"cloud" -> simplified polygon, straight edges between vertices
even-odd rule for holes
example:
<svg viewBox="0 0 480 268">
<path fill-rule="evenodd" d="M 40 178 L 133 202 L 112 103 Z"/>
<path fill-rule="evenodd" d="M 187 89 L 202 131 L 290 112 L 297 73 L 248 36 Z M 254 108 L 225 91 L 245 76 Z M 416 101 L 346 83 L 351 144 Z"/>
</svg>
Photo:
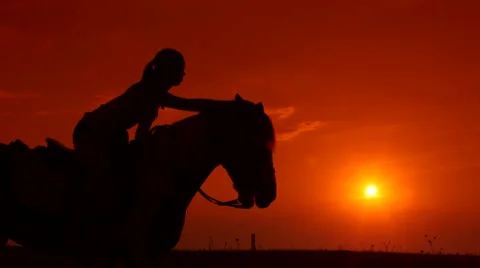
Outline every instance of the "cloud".
<svg viewBox="0 0 480 268">
<path fill-rule="evenodd" d="M 0 90 L 0 99 L 24 99 L 39 98 L 41 95 L 37 93 L 29 92 L 13 93 L 8 91 L 2 90 Z"/>
<path fill-rule="evenodd" d="M 306 121 L 299 123 L 296 127 L 292 128 L 285 128 L 282 132 L 282 130 L 278 131 L 276 136 L 278 141 L 286 141 L 295 138 L 302 133 L 309 131 L 313 131 L 317 129 L 325 124 L 325 122 L 319 121 Z M 281 120 L 283 121 L 274 123 L 278 128 L 279 123 L 281 126 L 289 123 L 285 121 L 291 121 L 289 120 L 284 120 L 291 117 L 296 111 L 295 106 L 288 106 L 284 107 L 277 108 L 267 107 L 265 108 L 265 112 L 274 120 Z M 280 127 L 281 129 L 284 127 Z"/>
<path fill-rule="evenodd" d="M 296 128 L 292 130 L 281 132 L 277 135 L 277 140 L 280 141 L 285 141 L 290 140 L 296 137 L 302 133 L 304 132 L 313 131 L 326 124 L 325 122 L 317 121 L 306 121 L 308 122 L 303 122 L 299 124 L 298 124 Z"/>
<path fill-rule="evenodd" d="M 291 106 L 287 106 L 289 107 L 277 108 L 266 108 L 265 111 L 269 116 L 275 116 L 277 120 L 278 119 L 280 120 L 285 119 L 291 116 L 295 111 L 295 107 Z"/>
</svg>

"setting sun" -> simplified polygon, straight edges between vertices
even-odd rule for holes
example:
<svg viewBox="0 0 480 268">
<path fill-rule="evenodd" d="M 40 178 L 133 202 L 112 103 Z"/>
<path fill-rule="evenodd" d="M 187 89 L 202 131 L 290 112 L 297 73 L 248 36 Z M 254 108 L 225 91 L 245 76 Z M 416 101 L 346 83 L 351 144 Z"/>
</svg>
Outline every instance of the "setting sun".
<svg viewBox="0 0 480 268">
<path fill-rule="evenodd" d="M 377 189 L 376 186 L 372 185 L 369 185 L 365 190 L 365 195 L 367 198 L 371 198 L 376 197 L 377 193 Z"/>
</svg>

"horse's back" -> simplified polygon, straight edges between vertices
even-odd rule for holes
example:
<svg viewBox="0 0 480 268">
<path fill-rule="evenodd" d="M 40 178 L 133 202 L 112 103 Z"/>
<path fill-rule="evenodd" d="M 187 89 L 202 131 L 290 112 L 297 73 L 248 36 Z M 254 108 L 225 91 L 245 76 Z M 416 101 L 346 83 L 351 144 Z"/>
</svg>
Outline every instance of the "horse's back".
<svg viewBox="0 0 480 268">
<path fill-rule="evenodd" d="M 31 247 L 50 248 L 55 248 L 60 245 L 63 238 L 62 228 L 67 215 L 72 178 L 74 173 L 72 160 L 50 146 L 39 146 L 32 149 L 20 140 L 17 140 L 8 144 L 0 144 L 0 184 L 2 191 L 1 195 L 4 207 L 7 207 L 8 215 L 8 221 L 3 222 L 9 222 L 8 237 L 20 244 Z"/>
<path fill-rule="evenodd" d="M 62 150 L 58 147 L 48 145 L 46 146 L 38 146 L 32 149 L 18 140 L 15 143 L 7 145 L 8 155 L 9 173 L 11 180 L 11 189 L 15 200 L 21 204 L 46 213 L 54 215 L 64 214 L 67 202 L 66 201 L 69 196 L 74 177 L 78 174 L 77 166 L 72 152 Z"/>
</svg>

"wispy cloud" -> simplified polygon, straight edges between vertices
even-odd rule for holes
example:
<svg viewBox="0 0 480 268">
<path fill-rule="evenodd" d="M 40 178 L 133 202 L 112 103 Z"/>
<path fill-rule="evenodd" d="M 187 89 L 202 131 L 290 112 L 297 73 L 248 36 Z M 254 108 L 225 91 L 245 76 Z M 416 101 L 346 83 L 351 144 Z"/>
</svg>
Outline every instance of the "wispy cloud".
<svg viewBox="0 0 480 268">
<path fill-rule="evenodd" d="M 297 125 L 297 127 L 291 130 L 286 131 L 278 133 L 277 136 L 277 140 L 280 141 L 285 141 L 290 140 L 296 137 L 302 133 L 304 132 L 313 131 L 325 125 L 326 124 L 325 122 L 317 121 L 310 121 L 306 122 L 303 122 Z"/>
<path fill-rule="evenodd" d="M 293 115 L 295 111 L 295 107 L 291 106 L 287 106 L 289 107 L 275 108 L 266 108 L 265 111 L 269 116 L 275 117 L 280 120 L 288 118 L 292 115 Z"/>
<path fill-rule="evenodd" d="M 41 95 L 37 93 L 29 92 L 23 92 L 15 93 L 3 90 L 0 90 L 0 99 L 26 99 L 37 98 L 41 97 Z"/>
</svg>

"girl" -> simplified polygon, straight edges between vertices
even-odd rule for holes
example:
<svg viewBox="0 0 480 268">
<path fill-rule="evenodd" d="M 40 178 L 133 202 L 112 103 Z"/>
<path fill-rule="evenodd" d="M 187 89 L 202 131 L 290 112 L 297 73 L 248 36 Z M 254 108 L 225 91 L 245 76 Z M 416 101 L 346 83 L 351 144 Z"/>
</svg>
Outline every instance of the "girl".
<svg viewBox="0 0 480 268">
<path fill-rule="evenodd" d="M 129 142 L 127 130 L 137 125 L 135 140 L 140 141 L 148 135 L 153 122 L 157 117 L 159 107 L 166 107 L 189 111 L 197 111 L 220 108 L 228 102 L 202 99 L 186 99 L 174 96 L 168 93 L 171 88 L 180 85 L 185 74 L 185 61 L 181 53 L 173 49 L 166 48 L 158 52 L 151 62 L 146 65 L 141 80 L 133 85 L 122 94 L 91 112 L 86 113 L 76 126 L 73 135 L 73 141 L 74 147 L 86 172 L 77 188 L 72 199 L 72 226 L 70 235 L 76 236 L 70 241 L 83 240 L 90 249 L 92 245 L 86 238 L 92 236 L 103 241 L 112 241 L 114 233 L 109 232 L 112 221 L 117 220 L 118 211 L 111 213 L 112 208 L 122 209 L 122 205 L 117 203 L 121 198 L 122 191 L 128 181 L 127 172 L 124 168 L 132 165 L 128 156 L 128 146 Z M 94 215 L 88 220 L 94 220 L 96 225 L 102 223 L 106 225 L 96 233 L 89 229 L 87 234 L 80 231 L 91 224 L 83 222 L 87 215 Z"/>
</svg>

